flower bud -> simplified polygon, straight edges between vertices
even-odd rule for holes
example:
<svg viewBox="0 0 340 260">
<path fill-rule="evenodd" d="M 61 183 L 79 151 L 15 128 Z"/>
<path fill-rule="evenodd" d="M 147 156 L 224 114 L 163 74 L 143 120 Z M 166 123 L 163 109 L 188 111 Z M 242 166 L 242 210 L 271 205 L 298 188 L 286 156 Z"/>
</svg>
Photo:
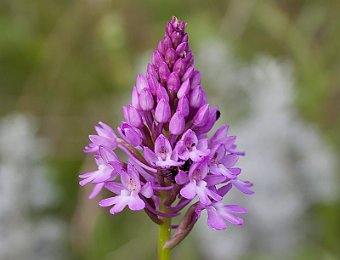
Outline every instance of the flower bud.
<svg viewBox="0 0 340 260">
<path fill-rule="evenodd" d="M 202 97 L 201 106 L 208 103 L 205 90 L 202 89 Z"/>
<path fill-rule="evenodd" d="M 182 56 L 184 51 L 185 53 L 188 48 L 188 44 L 187 42 L 183 42 L 179 44 L 176 49 L 176 53 L 181 56 Z"/>
<path fill-rule="evenodd" d="M 137 76 L 136 82 L 136 86 L 138 93 L 140 93 L 142 89 L 147 88 L 149 88 L 148 82 L 145 76 L 145 75 L 140 74 L 138 75 Z"/>
<path fill-rule="evenodd" d="M 147 74 L 147 80 L 149 85 L 149 89 L 150 91 L 153 95 L 156 94 L 156 91 L 159 83 L 157 79 L 153 76 L 149 74 Z"/>
<path fill-rule="evenodd" d="M 180 77 L 183 75 L 186 68 L 186 62 L 181 58 L 179 59 L 175 62 L 175 63 L 173 67 L 173 72 L 178 73 L 176 74 Z"/>
<path fill-rule="evenodd" d="M 154 65 L 152 64 L 148 64 L 147 69 L 147 76 L 151 76 L 157 79 L 158 81 L 159 77 L 158 74 Z"/>
<path fill-rule="evenodd" d="M 194 70 L 194 66 L 192 64 L 186 71 L 182 77 L 182 81 L 184 81 L 191 78 L 193 74 Z"/>
<path fill-rule="evenodd" d="M 165 35 L 163 42 L 165 53 L 167 49 L 172 48 L 172 43 L 170 37 L 166 36 Z"/>
<path fill-rule="evenodd" d="M 155 117 L 156 121 L 160 123 L 164 123 L 168 122 L 169 119 L 171 115 L 171 111 L 170 107 L 169 102 L 164 99 L 161 99 L 157 105 L 155 111 Z"/>
<path fill-rule="evenodd" d="M 196 87 L 192 90 L 192 91 L 190 95 L 190 106 L 194 108 L 199 108 L 201 106 L 203 93 L 201 86 L 200 85 Z"/>
<path fill-rule="evenodd" d="M 200 85 L 201 81 L 201 75 L 199 71 L 195 71 L 193 74 L 193 75 L 191 79 L 191 89 L 193 89 L 198 86 Z"/>
<path fill-rule="evenodd" d="M 158 102 L 163 99 L 165 99 L 168 103 L 169 101 L 169 97 L 166 89 L 160 84 L 159 83 L 157 90 L 157 102 Z"/>
<path fill-rule="evenodd" d="M 178 30 L 184 31 L 185 29 L 185 25 L 187 24 L 183 21 L 181 21 L 178 27 L 180 29 Z"/>
<path fill-rule="evenodd" d="M 164 55 L 165 51 L 164 53 L 164 44 L 162 40 L 160 40 L 158 44 L 158 45 L 157 49 L 160 54 Z"/>
<path fill-rule="evenodd" d="M 169 129 L 170 133 L 174 135 L 178 135 L 182 133 L 185 127 L 185 121 L 184 117 L 180 111 L 177 111 L 172 117 L 169 124 Z"/>
<path fill-rule="evenodd" d="M 174 28 L 177 28 L 178 24 L 178 18 L 174 16 L 173 16 L 170 23 L 171 23 Z"/>
<path fill-rule="evenodd" d="M 189 34 L 185 33 L 182 38 L 183 43 L 184 42 L 188 42 L 188 35 Z"/>
<path fill-rule="evenodd" d="M 159 67 L 162 62 L 164 62 L 164 59 L 163 59 L 161 54 L 157 51 L 155 51 L 154 53 L 153 51 L 152 59 L 152 63 L 157 67 Z"/>
<path fill-rule="evenodd" d="M 177 74 L 177 73 L 172 72 L 174 73 L 171 73 L 169 77 L 168 78 L 167 82 L 167 86 L 170 92 L 177 92 L 179 90 L 180 86 L 180 80 Z"/>
<path fill-rule="evenodd" d="M 169 48 L 166 52 L 165 56 L 165 60 L 169 67 L 171 68 L 173 65 L 176 59 L 176 53 L 174 49 L 173 48 Z"/>
<path fill-rule="evenodd" d="M 198 132 L 201 133 L 206 133 L 210 131 L 214 125 L 217 120 L 218 120 L 220 113 L 217 106 L 216 106 L 212 108 L 209 113 L 209 117 L 206 124 L 198 129 Z"/>
<path fill-rule="evenodd" d="M 205 104 L 207 105 L 202 106 L 197 112 L 193 119 L 193 125 L 199 127 L 203 126 L 208 123 L 209 117 L 209 104 Z"/>
<path fill-rule="evenodd" d="M 179 99 L 184 96 L 189 94 L 190 87 L 190 83 L 189 79 L 188 79 L 184 81 L 179 89 L 177 93 L 177 96 Z"/>
<path fill-rule="evenodd" d="M 193 53 L 189 50 L 190 51 L 186 52 L 186 55 L 183 59 L 186 64 L 190 64 L 187 66 L 189 66 L 193 65 L 193 61 L 194 61 L 192 54 Z"/>
<path fill-rule="evenodd" d="M 177 105 L 177 111 L 179 111 L 184 115 L 182 116 L 186 117 L 188 116 L 190 111 L 189 102 L 186 96 L 184 96 L 180 98 Z"/>
<path fill-rule="evenodd" d="M 168 78 L 170 74 L 170 71 L 166 63 L 164 62 L 162 62 L 159 67 L 159 78 L 162 80 L 166 81 Z"/>
<path fill-rule="evenodd" d="M 154 100 L 152 95 L 149 89 L 143 89 L 140 93 L 139 98 L 139 102 L 140 106 L 143 111 L 149 111 L 153 109 L 154 105 Z"/>
<path fill-rule="evenodd" d="M 117 129 L 122 138 L 128 143 L 135 147 L 139 146 L 142 142 L 142 135 L 139 129 L 129 125 L 128 123 L 124 122 L 122 122 L 121 127 L 118 127 Z"/>
<path fill-rule="evenodd" d="M 182 38 L 180 33 L 176 31 L 174 31 L 171 35 L 171 37 L 174 48 L 176 48 L 180 42 L 181 42 Z"/>
<path fill-rule="evenodd" d="M 166 33 L 170 36 L 171 35 L 173 31 L 173 27 L 171 23 L 167 23 L 166 28 Z"/>
<path fill-rule="evenodd" d="M 130 105 L 123 107 L 124 115 L 124 116 L 127 122 L 131 125 L 135 127 L 141 127 L 143 124 L 141 117 L 141 116 L 136 108 L 131 105 Z"/>
<path fill-rule="evenodd" d="M 134 86 L 132 90 L 131 102 L 134 107 L 138 109 L 140 109 L 139 102 L 139 95 L 137 91 L 137 88 Z"/>
</svg>

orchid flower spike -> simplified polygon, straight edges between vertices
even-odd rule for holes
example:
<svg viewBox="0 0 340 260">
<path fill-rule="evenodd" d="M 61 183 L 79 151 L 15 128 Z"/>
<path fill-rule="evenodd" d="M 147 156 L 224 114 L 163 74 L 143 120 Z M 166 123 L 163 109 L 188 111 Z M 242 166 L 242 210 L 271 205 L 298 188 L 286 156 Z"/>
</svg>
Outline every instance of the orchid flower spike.
<svg viewBox="0 0 340 260">
<path fill-rule="evenodd" d="M 240 180 L 241 170 L 236 164 L 244 153 L 237 150 L 236 137 L 228 134 L 229 126 L 224 124 L 212 134 L 208 134 L 220 117 L 220 112 L 217 106 L 212 106 L 208 103 L 206 93 L 201 84 L 201 73 L 194 67 L 194 59 L 185 30 L 186 24 L 174 17 L 166 26 L 164 38 L 159 41 L 157 49 L 153 53 L 146 74 L 137 75 L 136 84 L 132 88 L 131 103 L 123 107 L 124 120 L 117 129 L 119 137 L 111 127 L 101 121 L 95 127 L 96 135 L 89 135 L 90 142 L 83 151 L 88 154 L 94 154 L 97 169 L 80 175 L 80 185 L 95 185 L 89 197 L 94 198 L 102 189 L 106 189 L 112 195 L 98 202 L 101 207 L 109 207 L 110 214 L 116 214 L 127 208 L 133 211 L 144 210 L 150 219 L 161 226 L 160 255 L 179 243 L 188 235 L 203 211 L 207 211 L 207 226 L 219 230 L 227 228 L 227 222 L 236 225 L 242 225 L 245 221 L 236 214 L 246 214 L 247 210 L 241 206 L 224 204 L 228 199 L 229 192 L 233 187 L 247 195 L 252 194 L 252 182 Z M 169 230 L 171 221 L 174 217 L 179 223 L 173 225 L 174 233 L 172 237 Z M 127 155 L 127 162 L 117 156 L 116 149 Z"/>
</svg>

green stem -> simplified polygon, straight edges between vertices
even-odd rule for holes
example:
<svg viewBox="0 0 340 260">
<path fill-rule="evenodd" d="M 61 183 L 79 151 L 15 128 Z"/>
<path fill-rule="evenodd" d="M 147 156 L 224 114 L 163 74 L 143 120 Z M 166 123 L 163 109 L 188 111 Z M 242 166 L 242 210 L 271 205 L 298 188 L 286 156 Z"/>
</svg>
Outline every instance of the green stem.
<svg viewBox="0 0 340 260">
<path fill-rule="evenodd" d="M 158 234 L 158 260 L 170 260 L 170 249 L 165 249 L 163 248 L 165 243 L 170 239 L 171 231 L 171 218 L 167 218 L 163 217 L 162 220 L 163 220 L 163 224 L 159 225 Z M 161 212 L 168 213 L 168 210 L 164 204 L 164 201 L 166 197 L 168 192 L 167 191 L 163 191 L 161 192 L 159 209 Z"/>
</svg>

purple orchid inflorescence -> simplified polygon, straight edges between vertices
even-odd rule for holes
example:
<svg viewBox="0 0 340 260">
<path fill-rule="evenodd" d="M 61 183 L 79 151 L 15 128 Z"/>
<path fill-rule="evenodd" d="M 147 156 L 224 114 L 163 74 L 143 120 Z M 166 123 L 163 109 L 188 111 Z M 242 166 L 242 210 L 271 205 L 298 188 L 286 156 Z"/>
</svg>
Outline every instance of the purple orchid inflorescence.
<svg viewBox="0 0 340 260">
<path fill-rule="evenodd" d="M 242 225 L 244 220 L 235 214 L 247 214 L 247 209 L 237 205 L 224 205 L 222 200 L 233 186 L 245 194 L 253 194 L 250 188 L 252 183 L 238 179 L 242 170 L 234 165 L 244 153 L 237 151 L 236 137 L 228 135 L 228 125 L 223 125 L 209 138 L 207 134 L 221 115 L 217 106 L 211 107 L 207 101 L 206 94 L 201 85 L 201 73 L 194 68 L 194 58 L 190 49 L 184 21 L 173 18 L 166 26 L 165 38 L 159 42 L 157 50 L 152 53 L 152 62 L 148 65 L 146 75 L 138 75 L 132 91 L 131 103 L 123 108 L 125 119 L 117 129 L 119 138 L 111 127 L 101 122 L 95 127 L 97 134 L 89 136 L 90 144 L 84 148 L 84 153 L 93 153 L 98 169 L 81 175 L 80 185 L 94 184 L 94 188 L 89 197 L 93 198 L 104 188 L 113 194 L 99 202 L 100 207 L 110 207 L 111 215 L 120 212 L 126 207 L 133 211 L 144 210 L 150 218 L 158 224 L 162 223 L 162 219 L 177 217 L 186 210 L 178 225 L 174 225 L 175 234 L 165 245 L 170 248 L 179 243 L 190 231 L 204 209 L 208 212 L 208 227 L 220 230 L 227 227 L 226 221 L 236 225 Z M 127 154 L 127 162 L 123 162 L 115 153 L 116 148 Z M 160 210 L 160 204 L 165 205 L 166 210 Z"/>
</svg>

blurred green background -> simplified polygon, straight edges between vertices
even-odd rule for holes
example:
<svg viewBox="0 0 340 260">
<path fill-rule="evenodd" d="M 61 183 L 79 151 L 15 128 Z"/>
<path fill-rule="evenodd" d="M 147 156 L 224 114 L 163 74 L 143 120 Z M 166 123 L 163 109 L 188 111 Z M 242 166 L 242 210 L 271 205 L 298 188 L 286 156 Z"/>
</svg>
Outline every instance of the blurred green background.
<svg viewBox="0 0 340 260">
<path fill-rule="evenodd" d="M 34 221 L 43 216 L 53 216 L 65 222 L 66 231 L 61 243 L 62 259 L 155 259 L 156 228 L 143 213 L 124 212 L 113 217 L 97 206 L 95 201 L 89 201 L 86 197 L 90 190 L 78 188 L 78 174 L 93 167 L 91 158 L 82 153 L 83 146 L 87 144 L 87 135 L 93 132 L 93 125 L 100 120 L 115 126 L 122 120 L 121 106 L 127 103 L 141 63 L 146 68 L 144 60 L 162 37 L 165 24 L 174 15 L 188 22 L 187 30 L 194 55 L 198 55 L 200 43 L 205 39 L 216 37 L 230 46 L 238 62 L 246 64 L 259 55 L 270 55 L 278 59 L 288 59 L 294 66 L 296 81 L 294 87 L 295 96 L 294 105 L 301 117 L 318 128 L 322 134 L 321 138 L 333 148 L 338 159 L 340 152 L 340 2 L 336 0 L 330 1 L 303 1 L 299 0 L 279 1 L 192 1 L 158 1 L 154 0 L 132 1 L 85 0 L 81 1 L 11 0 L 0 0 L 0 117 L 18 113 L 33 116 L 38 127 L 37 136 L 47 139 L 52 150 L 44 161 L 51 170 L 47 178 L 58 187 L 58 201 L 42 210 L 29 210 L 29 216 Z M 308 220 L 314 224 L 304 242 L 289 256 L 293 259 L 340 259 L 340 200 L 336 199 L 330 203 L 317 204 L 308 209 Z M 197 238 L 193 235 L 174 251 L 174 259 L 204 259 L 197 248 Z M 255 254 L 244 259 L 267 259 Z M 209 95 L 213 95 L 206 83 Z M 339 172 L 336 177 L 339 181 Z"/>
</svg>

